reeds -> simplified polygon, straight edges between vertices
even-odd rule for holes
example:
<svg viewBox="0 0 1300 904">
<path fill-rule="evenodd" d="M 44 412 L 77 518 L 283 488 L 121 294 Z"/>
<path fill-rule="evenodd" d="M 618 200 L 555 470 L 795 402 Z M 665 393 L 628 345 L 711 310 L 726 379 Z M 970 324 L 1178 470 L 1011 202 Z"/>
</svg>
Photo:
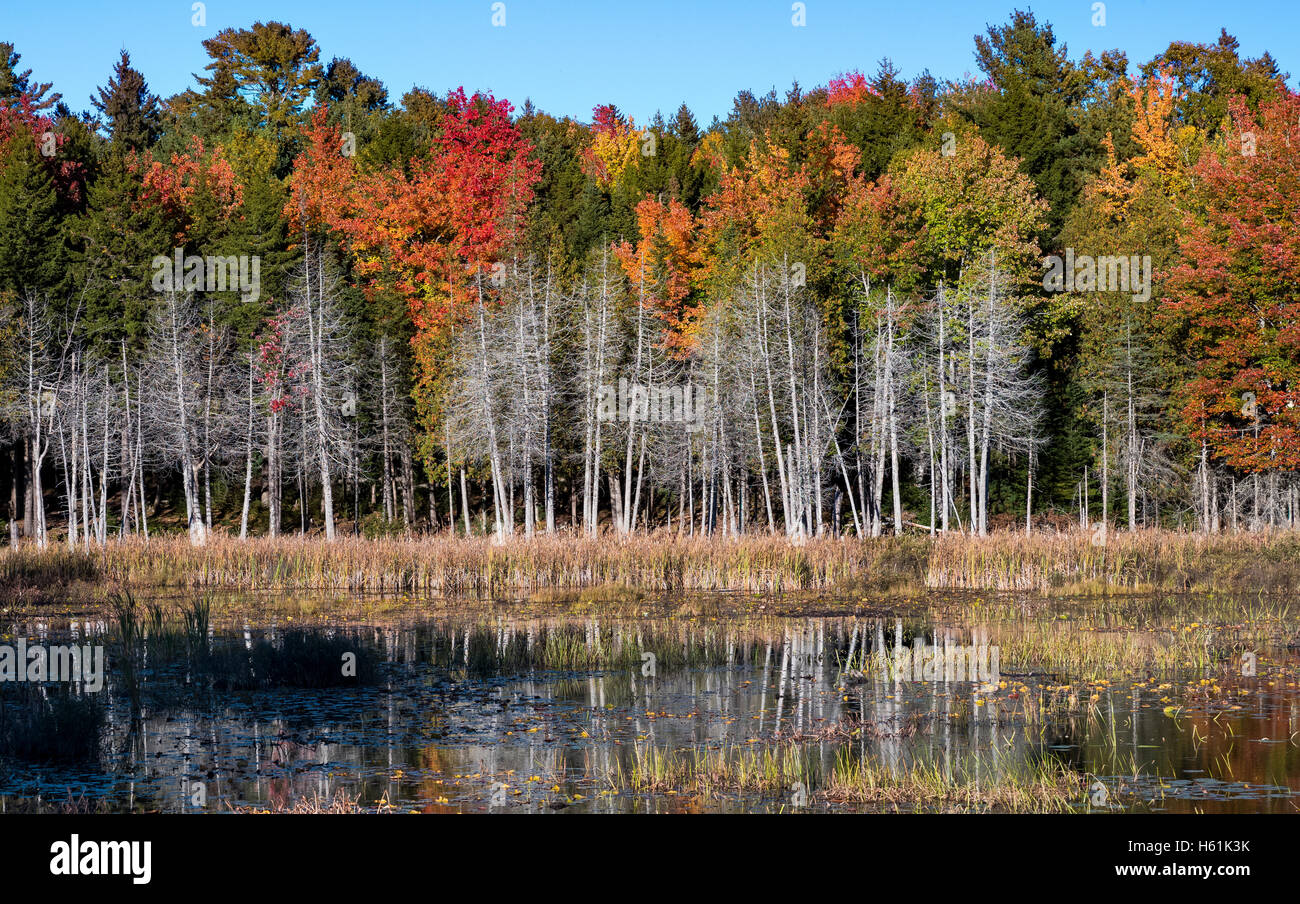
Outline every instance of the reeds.
<svg viewBox="0 0 1300 904">
<path fill-rule="evenodd" d="M 384 811 L 382 807 L 377 810 L 363 807 L 359 804 L 360 797 L 337 789 L 331 797 L 317 792 L 310 797 L 295 798 L 291 801 L 276 801 L 265 805 L 249 804 L 234 804 L 228 806 L 231 812 L 242 814 L 358 814 Z"/>
<path fill-rule="evenodd" d="M 1095 545 L 1089 533 L 1025 535 L 1007 532 L 980 538 L 961 535 L 844 539 L 820 538 L 795 546 L 782 537 L 686 538 L 665 534 L 591 538 L 566 535 L 511 539 L 499 544 L 488 538 L 341 539 L 331 544 L 316 537 L 259 538 L 243 542 L 218 535 L 205 547 L 193 548 L 181 537 L 119 540 L 85 554 L 25 548 L 0 551 L 0 592 L 21 600 L 24 588 L 94 581 L 121 581 L 137 586 L 257 591 L 276 590 L 484 597 L 576 593 L 590 588 L 615 587 L 634 592 L 672 593 L 723 591 L 766 593 L 955 590 L 1093 594 L 1160 591 L 1284 592 L 1300 583 L 1300 534 L 1272 533 L 1206 536 L 1162 531 L 1114 532 L 1106 546 Z"/>
<path fill-rule="evenodd" d="M 837 754 L 833 772 L 822 794 L 831 801 L 876 805 L 883 808 L 956 811 L 961 812 L 1063 812 L 1082 799 L 1080 778 L 1055 759 L 1013 759 L 1012 755 L 996 750 L 980 753 L 968 753 L 948 763 L 927 759 L 912 760 L 900 765 L 885 764 L 875 757 L 858 755 L 850 748 L 842 748 Z"/>
<path fill-rule="evenodd" d="M 938 538 L 930 549 L 923 581 L 927 589 L 1089 594 L 1162 591 L 1187 592 L 1288 592 L 1300 579 L 1300 534 L 1275 532 L 1210 535 L 1163 531 L 1115 532 L 1111 533 L 1105 546 L 1095 542 L 1092 534 L 1081 532 L 1027 536 L 1017 533 L 1001 533 L 982 538 L 953 535 Z"/>
<path fill-rule="evenodd" d="M 112 619 L 113 654 L 120 683 L 130 699 L 133 714 L 138 714 L 142 708 L 141 692 L 142 676 L 147 634 L 146 619 L 152 619 L 160 629 L 164 622 L 164 615 L 161 607 L 153 607 L 147 618 L 129 588 L 114 592 L 108 601 Z"/>
<path fill-rule="evenodd" d="M 948 764 L 922 759 L 891 764 L 848 747 L 840 748 L 828 775 L 824 771 L 817 750 L 793 743 L 767 746 L 731 745 L 709 749 L 669 749 L 638 743 L 627 766 L 619 762 L 606 777 L 613 790 L 658 793 L 686 793 L 710 796 L 726 792 L 745 792 L 775 796 L 777 804 L 794 808 L 810 806 L 851 805 L 894 810 L 996 811 L 1011 812 L 1062 812 L 1082 800 L 1080 778 L 1054 759 L 1018 760 L 1000 752 L 968 753 Z"/>
</svg>

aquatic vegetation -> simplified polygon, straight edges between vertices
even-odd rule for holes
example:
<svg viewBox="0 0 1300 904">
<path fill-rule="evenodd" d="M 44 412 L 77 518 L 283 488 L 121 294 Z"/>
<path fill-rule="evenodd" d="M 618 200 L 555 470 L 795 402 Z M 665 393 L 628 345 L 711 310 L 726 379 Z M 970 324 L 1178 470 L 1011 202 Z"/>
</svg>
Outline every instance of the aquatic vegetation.
<svg viewBox="0 0 1300 904">
<path fill-rule="evenodd" d="M 672 594 L 729 590 L 775 594 L 807 592 L 872 593 L 937 590 L 1012 591 L 1098 595 L 1157 591 L 1283 593 L 1300 583 L 1300 538 L 1284 533 L 1205 535 L 1161 531 L 1115 532 L 1103 547 L 1084 532 L 1047 534 L 993 533 L 987 537 L 910 535 L 869 539 L 817 538 L 796 546 L 779 537 L 693 538 L 664 533 L 646 536 L 589 538 L 561 535 L 508 539 L 500 544 L 488 538 L 342 538 L 329 545 L 304 536 L 237 540 L 218 534 L 198 549 L 179 536 L 114 541 L 86 553 L 25 548 L 0 550 L 0 595 L 15 600 L 50 601 L 49 589 L 95 579 L 120 581 L 135 587 L 173 587 L 254 591 L 300 590 L 455 596 L 487 598 L 525 594 L 580 594 L 613 587 L 622 598 L 645 592 Z M 31 597 L 36 587 L 47 588 L 40 597 Z"/>
<path fill-rule="evenodd" d="M 146 631 L 143 614 L 140 606 L 129 588 L 124 588 L 113 593 L 109 600 L 109 609 L 115 630 L 113 634 L 113 662 L 122 685 L 131 702 L 133 713 L 141 710 L 141 670 L 144 664 Z M 161 609 L 156 620 L 162 622 Z"/>
<path fill-rule="evenodd" d="M 901 765 L 889 765 L 874 757 L 857 756 L 849 747 L 838 752 L 834 769 L 823 793 L 827 799 L 844 802 L 871 803 L 892 809 L 982 812 L 1062 812 L 1083 797 L 1080 776 L 1052 757 L 1028 760 L 1013 758 L 997 748 L 986 754 L 963 757 L 947 764 L 936 759 L 913 760 Z"/>
<path fill-rule="evenodd" d="M 190 811 L 196 806 L 181 789 L 204 785 L 209 808 L 241 812 L 700 811 L 1038 812 L 1116 810 L 1292 811 L 1299 804 L 1300 660 L 1286 645 L 1299 626 L 1287 599 L 1219 595 L 1076 598 L 961 592 L 896 595 L 891 608 L 848 609 L 840 598 L 736 594 L 644 596 L 633 601 L 505 602 L 313 595 L 228 595 L 206 588 L 177 596 L 119 594 L 100 612 L 56 615 L 40 608 L 6 626 L 10 637 L 101 639 L 110 649 L 99 762 L 36 775 L 28 760 L 0 756 L 0 808 L 54 805 L 69 790 L 114 809 Z M 896 654 L 919 647 L 939 651 L 998 648 L 997 674 L 913 671 Z M 33 794 L 53 776 L 57 796 Z M 354 676 L 340 667 L 355 652 Z"/>
<path fill-rule="evenodd" d="M 230 812 L 242 814 L 351 814 L 377 811 L 361 806 L 358 796 L 337 789 L 332 795 L 323 795 L 318 792 L 309 797 L 298 798 L 291 802 L 278 802 L 270 806 L 244 805 L 233 805 L 229 807 Z"/>
<path fill-rule="evenodd" d="M 1027 764 L 992 752 L 985 762 L 978 757 L 963 758 L 950 765 L 924 760 L 890 765 L 874 755 L 864 755 L 850 745 L 839 748 L 829 774 L 822 773 L 820 756 L 805 744 L 789 743 L 758 747 L 734 745 L 713 749 L 676 750 L 638 744 L 630 769 L 617 768 L 608 775 L 609 786 L 620 791 L 715 795 L 731 790 L 781 796 L 783 808 L 832 807 L 837 804 L 869 805 L 882 809 L 1029 812 L 1062 812 L 1082 798 L 1080 778 L 1051 757 Z"/>
<path fill-rule="evenodd" d="M 9 546 L 0 552 L 0 604 L 36 605 L 67 600 L 73 587 L 78 587 L 81 595 L 89 595 L 89 587 L 102 578 L 99 561 L 81 551 L 72 551 L 60 545 L 42 550 L 25 547 L 16 550 Z"/>
</svg>

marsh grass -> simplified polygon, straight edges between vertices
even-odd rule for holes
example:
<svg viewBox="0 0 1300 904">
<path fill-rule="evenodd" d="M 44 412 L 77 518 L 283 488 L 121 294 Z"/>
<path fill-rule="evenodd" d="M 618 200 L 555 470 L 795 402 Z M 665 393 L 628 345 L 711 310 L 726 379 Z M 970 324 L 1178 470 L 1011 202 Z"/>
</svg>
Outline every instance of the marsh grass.
<svg viewBox="0 0 1300 904">
<path fill-rule="evenodd" d="M 377 812 L 384 812 L 382 807 L 377 810 L 363 807 L 359 802 L 361 797 L 339 790 L 329 797 L 318 792 L 312 796 L 295 798 L 292 802 L 278 802 L 268 805 L 229 805 L 229 811 L 240 814 L 355 814 Z"/>
<path fill-rule="evenodd" d="M 101 563 L 94 556 L 60 546 L 41 551 L 33 547 L 23 547 L 18 550 L 6 547 L 0 554 L 0 603 L 26 605 L 39 605 L 68 601 L 70 597 L 83 598 L 89 596 L 93 587 L 102 578 Z"/>
<path fill-rule="evenodd" d="M 130 701 L 133 713 L 139 713 L 142 708 L 142 672 L 144 667 L 147 635 L 146 620 L 154 617 L 160 625 L 164 617 L 161 607 L 147 610 L 141 606 L 129 588 L 116 590 L 109 599 L 109 609 L 111 614 L 110 645 L 113 663 L 120 687 L 125 691 Z"/>
<path fill-rule="evenodd" d="M 89 798 L 82 792 L 74 796 L 69 788 L 64 798 L 60 799 L 53 797 L 16 797 L 0 796 L 0 814 L 26 814 L 31 815 L 44 814 L 77 815 L 106 814 L 113 812 L 112 805 L 104 798 Z"/>
<path fill-rule="evenodd" d="M 206 647 L 210 631 L 212 601 L 210 595 L 195 599 L 182 610 L 182 617 L 187 648 L 192 655 Z"/>
<path fill-rule="evenodd" d="M 616 764 L 605 777 L 612 789 L 619 791 L 698 794 L 706 797 L 733 791 L 777 796 L 792 807 L 843 804 L 887 809 L 1028 812 L 1064 812 L 1081 799 L 1081 778 L 1050 757 L 1034 762 L 1015 761 L 999 753 L 969 754 L 948 767 L 926 759 L 892 765 L 848 747 L 840 748 L 827 775 L 816 747 L 792 743 L 775 745 L 732 745 L 710 749 L 664 749 L 648 743 L 636 745 L 628 765 Z"/>
<path fill-rule="evenodd" d="M 1001 533 L 982 538 L 947 536 L 936 540 L 926 563 L 924 583 L 928 589 L 991 591 L 1018 591 L 1096 595 L 1118 592 L 1172 591 L 1181 593 L 1222 591 L 1270 594 L 1289 592 L 1300 579 L 1300 536 L 1290 532 L 1206 535 L 1164 531 L 1115 532 L 1110 535 L 1106 546 L 1095 543 L 1091 534 L 1080 532 L 1027 536 L 1017 533 Z"/>
<path fill-rule="evenodd" d="M 194 548 L 181 536 L 115 541 L 86 553 L 24 548 L 0 551 L 0 592 L 18 600 L 38 587 L 55 588 L 89 580 L 126 582 L 134 586 L 245 590 L 302 590 L 479 597 L 594 593 L 600 588 L 615 588 L 619 594 L 739 591 L 775 594 L 815 591 L 845 593 L 950 590 L 1099 594 L 1152 591 L 1283 593 L 1300 583 L 1300 536 L 1274 533 L 1205 536 L 1162 531 L 1114 532 L 1106 546 L 1095 545 L 1087 533 L 1037 534 L 999 533 L 986 537 L 914 535 L 871 539 L 814 539 L 797 546 L 780 537 L 684 538 L 669 534 L 589 538 L 564 535 L 511 539 L 499 544 L 488 538 L 343 538 L 329 545 L 317 537 L 260 538 L 242 542 L 217 534 L 206 547 Z"/>
<path fill-rule="evenodd" d="M 1081 779 L 1055 759 L 1015 760 L 999 751 L 968 754 L 947 765 L 925 758 L 894 767 L 871 756 L 862 756 L 844 747 L 837 754 L 832 774 L 822 793 L 828 800 L 847 803 L 872 804 L 891 809 L 915 809 L 969 812 L 1064 812 L 1081 799 Z"/>
</svg>

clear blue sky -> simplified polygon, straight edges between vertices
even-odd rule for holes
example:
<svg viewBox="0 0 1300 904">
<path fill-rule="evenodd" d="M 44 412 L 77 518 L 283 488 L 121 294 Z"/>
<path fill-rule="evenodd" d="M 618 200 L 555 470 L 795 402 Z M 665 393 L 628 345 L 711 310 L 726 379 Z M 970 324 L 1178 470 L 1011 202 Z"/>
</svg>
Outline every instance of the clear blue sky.
<svg viewBox="0 0 1300 904">
<path fill-rule="evenodd" d="M 1300 0 L 1107 0 L 1105 27 L 1093 26 L 1093 0 L 1020 1 L 936 0 L 923 4 L 905 0 L 806 0 L 806 27 L 793 27 L 791 0 L 675 0 L 664 2 L 609 0 L 505 0 L 506 26 L 492 26 L 492 0 L 316 0 L 207 0 L 205 27 L 191 25 L 191 0 L 0 0 L 0 39 L 12 41 L 36 78 L 53 82 L 73 111 L 87 109 L 93 88 L 105 82 L 121 48 L 126 48 L 154 91 L 165 97 L 189 87 L 208 60 L 200 42 L 226 27 L 276 19 L 309 31 L 320 45 L 322 64 L 334 56 L 349 57 L 363 72 L 383 79 L 394 102 L 413 84 L 442 93 L 455 86 L 492 91 L 519 106 L 526 97 L 547 112 L 587 119 L 594 104 L 612 102 L 643 123 L 658 109 L 668 116 L 685 100 L 702 125 L 728 112 L 738 90 L 784 92 L 795 78 L 807 89 L 849 69 L 871 72 L 880 58 L 888 55 L 908 80 L 927 68 L 940 80 L 975 72 L 973 35 L 1008 20 L 1013 7 L 1028 7 L 1051 24 L 1076 60 L 1087 50 L 1123 49 L 1134 68 L 1176 40 L 1213 42 L 1223 26 L 1238 37 L 1245 57 L 1270 51 L 1294 87 L 1300 74 Z"/>
</svg>

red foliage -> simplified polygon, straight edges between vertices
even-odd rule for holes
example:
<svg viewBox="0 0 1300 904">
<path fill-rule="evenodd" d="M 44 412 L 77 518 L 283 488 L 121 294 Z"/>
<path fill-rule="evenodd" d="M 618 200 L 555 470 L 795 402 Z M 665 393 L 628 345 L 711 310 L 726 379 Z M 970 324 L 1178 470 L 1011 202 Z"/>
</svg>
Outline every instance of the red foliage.
<svg viewBox="0 0 1300 904">
<path fill-rule="evenodd" d="M 1233 133 L 1224 152 L 1205 151 L 1193 171 L 1202 210 L 1188 215 L 1180 242 L 1183 262 L 1169 274 L 1168 297 L 1161 312 L 1172 329 L 1184 333 L 1188 355 L 1195 363 L 1195 378 L 1186 386 L 1182 420 L 1192 437 L 1209 443 L 1218 457 L 1246 472 L 1300 469 L 1300 292 L 1300 135 L 1300 96 L 1283 90 L 1277 99 L 1263 104 L 1253 117 L 1239 99 L 1232 104 Z M 1245 133 L 1254 134 L 1255 154 L 1243 153 Z"/>
<path fill-rule="evenodd" d="M 833 107 L 839 105 L 847 105 L 854 106 L 869 97 L 879 96 L 879 92 L 869 84 L 863 73 L 856 71 L 851 71 L 838 78 L 831 79 L 828 86 L 827 105 Z"/>
<path fill-rule="evenodd" d="M 233 217 L 243 202 L 242 187 L 220 145 L 208 150 L 201 139 L 196 136 L 191 139 L 190 150 L 183 154 L 172 154 L 168 163 L 152 161 L 142 175 L 143 196 L 147 201 L 159 205 L 175 225 L 177 241 L 185 242 L 204 208 L 211 204 L 206 213 L 219 219 Z M 135 157 L 132 165 L 137 170 L 143 165 L 141 158 Z"/>
<path fill-rule="evenodd" d="M 65 203 L 76 204 L 84 200 L 85 184 L 85 167 L 78 161 L 60 159 L 58 151 L 66 144 L 66 136 L 55 131 L 55 122 L 34 108 L 28 95 L 23 93 L 14 107 L 0 105 L 0 158 L 4 155 L 8 144 L 14 136 L 27 131 L 40 149 L 46 147 L 46 135 L 53 136 L 55 153 L 47 158 L 47 170 L 59 198 Z"/>
<path fill-rule="evenodd" d="M 690 300 L 692 281 L 699 263 L 694 243 L 695 220 L 690 211 L 676 199 L 670 199 L 666 205 L 647 195 L 636 207 L 640 238 L 635 246 L 625 241 L 615 246 L 613 250 L 629 280 L 641 296 L 641 303 L 666 326 L 663 346 L 676 357 L 686 357 L 695 346 L 697 339 L 699 306 Z"/>
</svg>

